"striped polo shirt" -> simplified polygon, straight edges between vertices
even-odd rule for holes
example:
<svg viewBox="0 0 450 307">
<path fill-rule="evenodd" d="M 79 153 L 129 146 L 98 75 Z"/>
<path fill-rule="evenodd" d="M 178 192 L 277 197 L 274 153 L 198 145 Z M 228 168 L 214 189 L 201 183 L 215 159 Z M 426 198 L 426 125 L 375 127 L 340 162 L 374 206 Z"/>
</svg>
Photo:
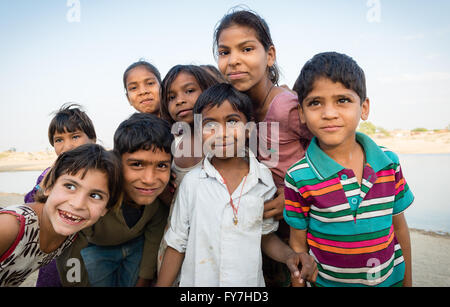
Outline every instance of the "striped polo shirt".
<svg viewBox="0 0 450 307">
<path fill-rule="evenodd" d="M 316 260 L 319 271 L 316 284 L 320 286 L 390 286 L 401 285 L 404 277 L 405 265 L 400 246 L 395 237 L 392 217 L 404 211 L 412 203 L 414 198 L 403 176 L 398 157 L 395 153 L 377 145 L 367 135 L 357 132 L 356 139 L 363 148 L 366 156 L 361 186 L 352 170 L 342 167 L 319 148 L 316 137 L 312 140 L 303 158 L 288 169 L 285 179 L 285 203 L 284 218 L 291 227 L 302 230 L 307 228 L 307 242 L 310 248 L 310 253 Z"/>
</svg>

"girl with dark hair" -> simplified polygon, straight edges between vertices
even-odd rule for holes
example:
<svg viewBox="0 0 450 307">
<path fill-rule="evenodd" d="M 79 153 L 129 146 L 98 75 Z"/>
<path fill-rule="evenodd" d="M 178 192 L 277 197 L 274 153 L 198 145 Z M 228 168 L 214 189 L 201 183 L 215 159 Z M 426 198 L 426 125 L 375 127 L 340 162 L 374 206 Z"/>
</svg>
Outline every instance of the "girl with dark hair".
<svg viewBox="0 0 450 307">
<path fill-rule="evenodd" d="M 160 95 L 161 77 L 157 68 L 153 65 L 143 60 L 141 60 L 130 65 L 125 71 L 123 77 L 123 82 L 126 96 L 131 106 L 132 106 L 138 111 L 144 113 L 150 113 L 159 116 L 160 112 Z"/>
<path fill-rule="evenodd" d="M 0 286 L 18 286 L 33 272 L 57 257 L 68 247 L 73 243 L 79 231 L 96 223 L 100 217 L 104 215 L 119 202 L 122 184 L 121 163 L 116 155 L 95 144 L 85 144 L 60 155 L 44 180 L 44 189 L 40 190 L 36 196 L 36 202 L 24 205 L 10 206 L 0 210 Z"/>
<path fill-rule="evenodd" d="M 185 175 L 191 170 L 200 165 L 203 158 L 203 154 L 195 155 L 194 115 L 193 109 L 197 99 L 203 91 L 218 83 L 218 80 L 206 70 L 198 66 L 192 65 L 176 65 L 169 70 L 162 83 L 161 116 L 171 123 L 175 123 L 172 127 L 172 131 L 175 135 L 174 149 L 173 150 L 174 157 L 171 168 L 175 175 L 174 186 L 177 187 Z M 160 267 L 163 255 L 167 246 L 164 240 L 162 240 L 158 254 L 158 268 Z M 170 222 L 171 212 L 169 215 L 169 224 Z"/>
<path fill-rule="evenodd" d="M 267 123 L 266 129 L 259 129 L 259 139 L 267 140 L 267 146 L 258 146 L 258 158 L 271 169 L 277 189 L 278 196 L 265 204 L 264 218 L 274 217 L 281 220 L 278 232 L 281 238 L 287 241 L 289 237 L 289 228 L 283 219 L 284 199 L 284 177 L 288 167 L 303 156 L 306 147 L 312 137 L 305 125 L 301 124 L 298 113 L 298 97 L 288 90 L 278 85 L 279 77 L 279 71 L 276 64 L 276 50 L 272 40 L 269 28 L 265 20 L 255 13 L 248 10 L 236 10 L 224 16 L 216 28 L 214 39 L 214 51 L 218 61 L 219 69 L 226 79 L 238 90 L 245 93 L 251 98 L 256 121 Z M 266 284 L 276 286 L 289 285 L 289 275 L 282 272 L 283 267 L 273 263 L 265 268 Z M 272 129 L 278 129 L 278 133 L 274 135 L 271 133 Z"/>
</svg>

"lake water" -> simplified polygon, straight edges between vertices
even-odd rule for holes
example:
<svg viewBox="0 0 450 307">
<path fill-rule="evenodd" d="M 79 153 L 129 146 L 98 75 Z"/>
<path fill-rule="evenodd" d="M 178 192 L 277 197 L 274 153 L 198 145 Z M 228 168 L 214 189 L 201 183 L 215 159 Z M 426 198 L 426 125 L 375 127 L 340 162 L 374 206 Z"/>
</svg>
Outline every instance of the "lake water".
<svg viewBox="0 0 450 307">
<path fill-rule="evenodd" d="M 450 185 L 447 177 L 450 173 L 450 154 L 404 154 L 399 155 L 403 173 L 415 197 L 414 203 L 405 212 L 406 217 L 409 227 L 414 228 L 439 232 L 446 232 L 450 233 L 450 194 Z M 24 172 L 0 172 L 0 192 L 25 194 L 32 189 L 41 171 L 28 171 Z"/>
</svg>

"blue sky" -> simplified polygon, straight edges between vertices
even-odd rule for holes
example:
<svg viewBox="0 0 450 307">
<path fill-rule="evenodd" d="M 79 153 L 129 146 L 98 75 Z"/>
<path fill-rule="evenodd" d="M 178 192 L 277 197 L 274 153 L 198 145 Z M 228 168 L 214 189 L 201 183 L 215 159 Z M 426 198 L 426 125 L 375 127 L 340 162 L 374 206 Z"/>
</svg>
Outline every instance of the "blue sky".
<svg viewBox="0 0 450 307">
<path fill-rule="evenodd" d="M 450 1 L 384 0 L 366 0 L 268 1 L 264 0 L 246 1 L 205 1 L 80 0 L 80 22 L 69 22 L 67 15 L 71 8 L 66 0 L 0 0 L 0 132 L 0 151 L 14 147 L 20 151 L 31 151 L 51 148 L 47 138 L 47 130 L 52 111 L 57 110 L 63 103 L 71 101 L 83 105 L 95 124 L 99 139 L 104 146 L 111 147 L 113 134 L 118 125 L 134 111 L 127 103 L 122 84 L 122 73 L 129 64 L 143 58 L 157 66 L 163 77 L 174 64 L 216 64 L 212 52 L 214 26 L 231 7 L 242 3 L 259 13 L 268 22 L 277 51 L 277 60 L 282 72 L 282 83 L 292 86 L 304 63 L 315 54 L 324 51 L 338 51 L 352 56 L 365 71 L 371 107 L 369 121 L 386 128 L 443 128 L 450 124 L 450 21 Z"/>
</svg>

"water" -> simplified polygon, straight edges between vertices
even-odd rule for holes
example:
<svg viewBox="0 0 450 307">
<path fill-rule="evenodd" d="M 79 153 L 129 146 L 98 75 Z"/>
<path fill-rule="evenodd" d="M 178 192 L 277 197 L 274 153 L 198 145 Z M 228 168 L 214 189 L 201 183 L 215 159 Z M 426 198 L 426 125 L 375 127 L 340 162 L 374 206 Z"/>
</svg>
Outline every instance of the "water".
<svg viewBox="0 0 450 307">
<path fill-rule="evenodd" d="M 403 173 L 415 197 L 414 203 L 405 212 L 405 214 L 409 227 L 414 228 L 439 232 L 446 232 L 450 233 L 450 195 L 449 197 L 450 187 L 447 177 L 450 172 L 450 154 L 403 154 L 399 155 Z M 0 192 L 24 194 L 28 192 L 34 187 L 36 180 L 42 171 L 26 171 L 24 172 L 0 172 Z"/>
<path fill-rule="evenodd" d="M 404 154 L 399 156 L 402 167 L 403 174 L 415 197 L 414 203 L 404 212 L 409 226 L 415 228 L 440 232 L 446 232 L 450 233 L 450 187 L 448 175 L 450 174 L 450 154 Z"/>
<path fill-rule="evenodd" d="M 0 192 L 7 193 L 12 193 L 25 194 L 32 190 L 36 183 L 37 179 L 42 172 L 43 171 L 20 171 L 18 172 L 0 172 Z"/>
</svg>

